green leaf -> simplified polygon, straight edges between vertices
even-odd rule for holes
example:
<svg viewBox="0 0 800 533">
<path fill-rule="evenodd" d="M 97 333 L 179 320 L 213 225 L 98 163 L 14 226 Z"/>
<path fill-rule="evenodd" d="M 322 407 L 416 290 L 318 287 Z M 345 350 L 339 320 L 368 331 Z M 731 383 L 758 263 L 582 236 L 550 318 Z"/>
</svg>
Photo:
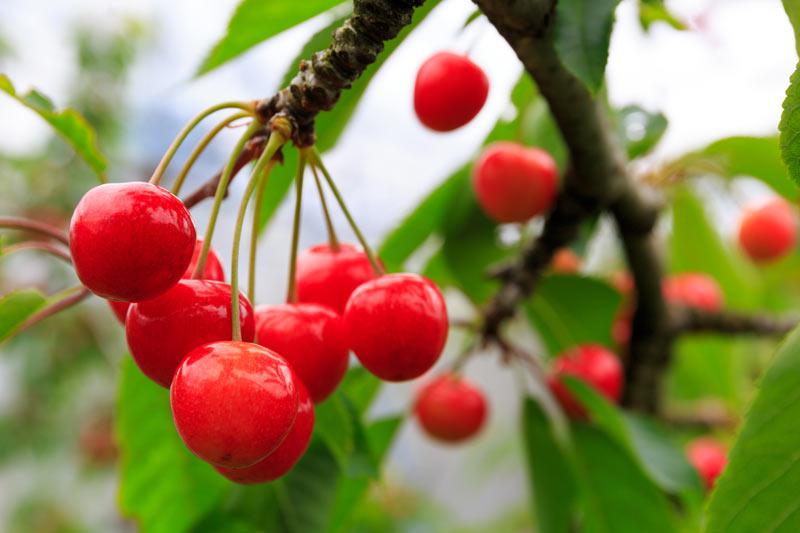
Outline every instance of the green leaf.
<svg viewBox="0 0 800 533">
<path fill-rule="evenodd" d="M 573 531 L 577 501 L 577 488 L 573 472 L 555 435 L 547 416 L 538 404 L 531 398 L 525 398 L 523 406 L 522 430 L 524 439 L 525 455 L 528 470 L 533 511 L 537 531 L 544 533 L 557 533 Z"/>
<path fill-rule="evenodd" d="M 651 25 L 657 22 L 663 22 L 677 30 L 686 30 L 687 26 L 673 15 L 662 0 L 641 0 L 639 3 L 639 18 L 640 24 L 645 31 L 649 31 Z"/>
<path fill-rule="evenodd" d="M 612 323 L 620 302 L 620 294 L 606 283 L 595 278 L 567 275 L 550 275 L 542 279 L 533 296 L 525 305 L 526 314 L 552 356 L 578 344 L 591 342 L 613 347 L 611 332 Z"/>
<path fill-rule="evenodd" d="M 106 178 L 104 173 L 107 166 L 107 161 L 97 145 L 97 139 L 95 131 L 82 115 L 72 108 L 57 110 L 51 100 L 37 90 L 33 89 L 24 94 L 18 93 L 10 79 L 5 74 L 0 74 L 0 90 L 18 102 L 36 113 L 52 127 L 54 131 L 73 147 L 78 155 L 82 158 L 95 173 L 101 182 L 105 182 Z"/>
<path fill-rule="evenodd" d="M 282 32 L 340 4 L 342 0 L 305 0 L 301 2 L 293 2 L 285 0 L 243 0 L 238 6 L 230 20 L 225 34 L 212 48 L 199 67 L 196 75 L 202 75 L 215 69 L 260 43 Z"/>
<path fill-rule="evenodd" d="M 583 82 L 592 93 L 596 92 L 603 84 L 615 11 L 619 0 L 562 0 L 557 4 L 556 13 L 555 47 L 562 61 L 569 70 Z"/>
<path fill-rule="evenodd" d="M 31 289 L 25 289 L 11 292 L 5 295 L 0 298 L 0 343 L 11 337 L 24 322 L 46 304 L 46 299 L 39 291 Z"/>
<path fill-rule="evenodd" d="M 618 134 L 627 151 L 628 159 L 634 159 L 650 152 L 657 144 L 667 129 L 667 121 L 666 116 L 659 112 L 652 112 L 636 105 L 628 105 L 614 112 L 618 128 Z"/>
<path fill-rule="evenodd" d="M 782 0 L 783 7 L 787 15 L 794 30 L 795 38 L 796 50 L 799 56 L 800 54 L 800 0 Z"/>
<path fill-rule="evenodd" d="M 563 376 L 563 381 L 571 393 L 588 412 L 592 421 L 600 427 L 610 436 L 616 439 L 618 443 L 633 451 L 631 439 L 620 412 L 603 396 L 595 389 L 583 380 L 570 376 Z"/>
<path fill-rule="evenodd" d="M 341 394 L 337 392 L 315 408 L 315 418 L 314 431 L 327 446 L 342 468 L 346 466 L 349 454 L 353 451 L 354 443 L 354 421 L 348 408 Z"/>
<path fill-rule="evenodd" d="M 800 531 L 800 515 L 798 511 L 797 488 L 800 484 L 800 418 L 796 415 L 800 409 L 800 330 L 796 329 L 780 347 L 770 367 L 762 378 L 759 391 L 746 417 L 744 424 L 731 452 L 726 470 L 717 482 L 708 510 L 708 533 Z"/>
<path fill-rule="evenodd" d="M 117 406 L 116 433 L 120 451 L 120 489 L 119 500 L 122 514 L 136 521 L 141 530 L 149 533 L 186 531 L 212 509 L 218 506 L 230 484 L 208 464 L 192 455 L 184 445 L 176 431 L 172 419 L 169 401 L 169 392 L 151 381 L 140 372 L 130 357 L 125 357 L 121 367 Z"/>
<path fill-rule="evenodd" d="M 645 531 L 649 533 L 672 532 L 676 530 L 675 521 L 666 498 L 650 480 L 624 446 L 597 428 L 577 422 L 572 424 L 573 441 L 585 506 L 583 530 L 588 532 L 639 533 Z"/>
<path fill-rule="evenodd" d="M 796 184 L 800 184 L 800 67 L 790 76 L 790 82 L 783 104 L 783 110 L 779 124 L 781 156 L 790 176 Z"/>
</svg>

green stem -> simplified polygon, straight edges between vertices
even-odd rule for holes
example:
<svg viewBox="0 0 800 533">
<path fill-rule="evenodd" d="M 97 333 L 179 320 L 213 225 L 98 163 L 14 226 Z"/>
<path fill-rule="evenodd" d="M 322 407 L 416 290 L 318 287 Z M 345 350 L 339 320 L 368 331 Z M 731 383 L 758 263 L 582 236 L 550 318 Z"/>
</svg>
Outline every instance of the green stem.
<svg viewBox="0 0 800 533">
<path fill-rule="evenodd" d="M 286 299 L 288 303 L 295 303 L 297 300 L 296 287 L 296 266 L 299 240 L 301 211 L 303 180 L 307 157 L 306 151 L 300 151 L 297 172 L 295 178 L 295 186 L 296 194 L 291 247 L 288 281 L 287 295 Z"/>
<path fill-rule="evenodd" d="M 167 167 L 177 151 L 190 132 L 204 119 L 219 110 L 235 108 L 247 111 L 251 116 L 254 112 L 254 108 L 252 104 L 248 104 L 241 102 L 223 102 L 203 110 L 190 121 L 184 127 L 178 134 L 169 147 L 159 163 L 149 181 L 150 183 L 158 185 Z"/>
<path fill-rule="evenodd" d="M 217 188 L 206 232 L 204 238 L 202 250 L 192 277 L 196 279 L 199 278 L 204 269 L 214 232 L 217 219 L 235 164 L 245 145 L 250 138 L 262 125 L 259 121 L 254 120 L 241 137 L 237 143 L 225 167 Z M 279 146 L 268 156 L 272 157 Z"/>
<path fill-rule="evenodd" d="M 318 192 L 327 229 L 329 245 L 331 249 L 335 252 L 339 250 L 339 241 L 335 231 L 327 204 L 327 202 L 321 182 L 315 165 L 311 165 L 312 171 Z"/>
<path fill-rule="evenodd" d="M 385 273 L 383 267 L 377 260 L 371 248 L 356 223 L 345 203 L 343 198 L 328 171 L 322 162 L 321 157 L 317 149 L 313 147 L 311 154 L 313 164 L 319 168 L 335 197 L 341 209 L 369 260 L 375 273 L 382 276 Z"/>
<path fill-rule="evenodd" d="M 179 193 L 185 180 L 198 158 L 202 154 L 213 139 L 224 129 L 236 120 L 250 116 L 250 113 L 242 112 L 231 115 L 220 122 L 210 131 L 203 137 L 197 146 L 193 150 L 181 169 L 172 187 L 172 193 L 177 196 Z"/>
<path fill-rule="evenodd" d="M 259 160 L 254 171 L 258 170 L 260 174 L 256 191 L 256 196 L 254 210 L 252 218 L 252 224 L 249 255 L 248 284 L 247 296 L 253 306 L 255 306 L 255 273 L 257 253 L 257 247 L 259 231 L 259 223 L 263 206 L 263 199 L 267 184 L 269 179 L 269 175 L 274 167 L 274 160 L 270 160 L 268 164 L 262 169 L 258 169 Z"/>
</svg>

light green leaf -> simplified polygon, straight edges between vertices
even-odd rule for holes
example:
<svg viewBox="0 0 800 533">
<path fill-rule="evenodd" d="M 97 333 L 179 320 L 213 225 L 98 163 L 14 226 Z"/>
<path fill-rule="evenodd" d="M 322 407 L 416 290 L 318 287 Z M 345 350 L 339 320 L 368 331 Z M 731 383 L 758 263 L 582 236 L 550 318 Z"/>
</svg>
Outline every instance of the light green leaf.
<svg viewBox="0 0 800 533">
<path fill-rule="evenodd" d="M 784 9 L 794 30 L 795 38 L 796 50 L 799 56 L 800 54 L 800 0 L 782 0 Z"/>
<path fill-rule="evenodd" d="M 568 69 L 584 83 L 592 93 L 596 92 L 603 84 L 615 11 L 619 0 L 562 0 L 557 3 L 556 14 L 555 47 L 562 61 Z"/>
<path fill-rule="evenodd" d="M 25 289 L 11 292 L 5 295 L 0 298 L 0 343 L 12 336 L 15 332 L 26 320 L 40 309 L 46 304 L 46 299 L 39 291 L 31 289 Z"/>
<path fill-rule="evenodd" d="M 595 278 L 567 275 L 552 275 L 544 277 L 537 287 L 534 295 L 525 305 L 526 314 L 552 356 L 578 344 L 589 342 L 612 346 L 611 331 L 612 323 L 620 302 L 620 294 L 606 283 Z"/>
<path fill-rule="evenodd" d="M 770 367 L 762 378 L 759 391 L 746 417 L 744 424 L 731 452 L 726 470 L 717 482 L 708 511 L 708 532 L 790 532 L 800 530 L 800 508 L 798 504 L 797 489 L 800 485 L 800 418 L 796 415 L 800 409 L 800 332 L 796 329 L 780 347 Z"/>
<path fill-rule="evenodd" d="M 171 533 L 186 531 L 211 510 L 218 506 L 230 484 L 209 465 L 191 454 L 181 440 L 173 424 L 169 401 L 169 392 L 151 381 L 140 372 L 130 357 L 125 357 L 121 367 L 118 394 L 116 425 L 117 440 L 120 448 L 120 507 L 124 516 L 134 519 L 142 531 Z"/>
<path fill-rule="evenodd" d="M 783 110 L 779 124 L 781 156 L 790 176 L 796 184 L 800 184 L 800 67 L 790 76 L 790 84 L 786 91 L 786 96 L 783 102 Z"/>
<path fill-rule="evenodd" d="M 105 182 L 106 178 L 104 173 L 108 162 L 98 147 L 95 131 L 82 115 L 72 108 L 57 110 L 51 100 L 37 90 L 33 89 L 24 94 L 18 93 L 10 79 L 5 74 L 0 74 L 0 90 L 37 114 L 51 126 L 58 135 L 68 142 L 95 173 L 101 182 Z"/>
<path fill-rule="evenodd" d="M 639 18 L 640 24 L 645 31 L 649 31 L 651 25 L 657 22 L 663 22 L 677 30 L 686 30 L 687 26 L 680 20 L 673 15 L 662 0 L 640 0 L 639 5 Z"/>
<path fill-rule="evenodd" d="M 628 105 L 614 112 L 618 129 L 618 134 L 627 151 L 628 159 L 634 159 L 650 152 L 657 144 L 665 132 L 668 124 L 666 116 L 659 112 L 652 112 L 636 105 Z"/>
<path fill-rule="evenodd" d="M 299 3 L 287 0 L 242 0 L 230 20 L 225 34 L 212 48 L 199 67 L 196 75 L 202 75 L 215 69 L 260 43 L 282 32 L 340 4 L 342 0 L 305 0 Z"/>
<path fill-rule="evenodd" d="M 354 443 L 354 422 L 341 394 L 337 392 L 315 408 L 315 420 L 314 431 L 327 446 L 342 468 L 347 464 L 349 454 L 353 451 Z"/>
</svg>

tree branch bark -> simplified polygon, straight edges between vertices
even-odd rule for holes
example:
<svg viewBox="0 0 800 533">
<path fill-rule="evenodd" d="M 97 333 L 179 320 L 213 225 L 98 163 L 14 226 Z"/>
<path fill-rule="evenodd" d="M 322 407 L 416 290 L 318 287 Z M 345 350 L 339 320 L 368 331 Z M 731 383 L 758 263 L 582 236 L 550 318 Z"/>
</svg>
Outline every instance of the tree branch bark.
<svg viewBox="0 0 800 533">
<path fill-rule="evenodd" d="M 690 308 L 681 307 L 672 309 L 671 331 L 673 335 L 700 333 L 714 333 L 732 335 L 750 335 L 773 336 L 779 337 L 783 336 L 800 324 L 800 316 L 783 316 L 751 315 L 729 311 L 712 313 Z"/>
</svg>

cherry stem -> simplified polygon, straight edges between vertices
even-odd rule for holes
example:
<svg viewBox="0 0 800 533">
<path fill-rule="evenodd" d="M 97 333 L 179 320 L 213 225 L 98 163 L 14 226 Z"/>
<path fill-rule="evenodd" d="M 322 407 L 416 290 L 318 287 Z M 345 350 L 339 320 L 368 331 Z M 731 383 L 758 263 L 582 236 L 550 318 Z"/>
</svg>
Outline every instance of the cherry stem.
<svg viewBox="0 0 800 533">
<path fill-rule="evenodd" d="M 258 120 L 254 120 L 240 138 L 229 158 L 217 187 L 213 205 L 203 242 L 203 246 L 195 269 L 192 275 L 193 278 L 198 279 L 203 271 L 205 266 L 220 209 L 236 162 L 245 145 L 249 139 L 262 125 Z M 271 158 L 280 145 L 274 147 L 268 158 Z M 263 153 L 268 153 L 267 148 Z"/>
<path fill-rule="evenodd" d="M 58 246 L 48 242 L 38 241 L 25 241 L 6 246 L 0 250 L 3 256 L 9 255 L 16 252 L 26 250 L 38 250 L 48 253 L 53 256 L 61 259 L 68 263 L 71 263 L 71 258 L 69 252 Z"/>
<path fill-rule="evenodd" d="M 376 274 L 383 275 L 385 272 L 382 266 L 377 260 L 371 248 L 359 228 L 346 205 L 343 198 L 335 184 L 330 174 L 323 163 L 319 151 L 314 147 L 311 152 L 312 164 L 318 167 L 322 173 L 348 222 L 367 256 Z"/>
<path fill-rule="evenodd" d="M 76 286 L 65 290 L 54 297 L 55 301 L 32 315 L 19 326 L 13 334 L 16 335 L 28 329 L 42 321 L 80 302 L 90 295 L 89 290 L 82 286 Z"/>
<path fill-rule="evenodd" d="M 332 220 L 330 215 L 321 181 L 318 174 L 317 167 L 311 164 L 312 171 L 319 196 L 326 225 L 327 229 L 329 245 L 331 249 L 336 253 L 339 249 L 339 243 Z"/>
<path fill-rule="evenodd" d="M 231 284 L 232 306 L 231 310 L 232 324 L 232 340 L 241 341 L 241 327 L 240 320 L 238 279 L 239 269 L 239 255 L 242 231 L 248 205 L 262 174 L 277 150 L 287 139 L 279 132 L 274 130 L 271 134 L 266 147 L 256 164 L 246 187 L 239 209 L 234 231 L 231 261 Z"/>
<path fill-rule="evenodd" d="M 0 228 L 5 228 L 9 229 L 22 230 L 41 234 L 53 238 L 66 245 L 70 245 L 68 239 L 64 232 L 55 227 L 45 223 L 34 220 L 18 217 L 4 216 L 0 216 Z"/>
<path fill-rule="evenodd" d="M 215 137 L 224 129 L 237 120 L 251 116 L 249 113 L 241 112 L 232 115 L 219 122 L 214 128 L 207 133 L 195 147 L 181 169 L 172 187 L 172 193 L 177 196 L 179 193 L 186 178 L 193 167 L 196 161 Z"/>
<path fill-rule="evenodd" d="M 255 276 L 257 253 L 257 246 L 259 235 L 259 227 L 263 205 L 266 187 L 269 180 L 269 176 L 275 164 L 275 160 L 273 158 L 263 171 L 258 180 L 258 185 L 255 193 L 256 195 L 255 204 L 252 219 L 252 225 L 250 239 L 248 278 L 248 289 L 247 296 L 251 303 L 255 306 Z"/>
<path fill-rule="evenodd" d="M 294 214 L 288 279 L 287 295 L 286 297 L 287 303 L 294 303 L 297 301 L 296 280 L 296 264 L 297 260 L 300 228 L 302 196 L 304 173 L 307 160 L 307 153 L 301 149 L 299 156 L 297 171 L 295 178 L 295 189 L 296 193 Z"/>
<path fill-rule="evenodd" d="M 155 170 L 149 181 L 152 184 L 159 185 L 165 171 L 175 154 L 189 134 L 200 122 L 210 115 L 218 111 L 226 109 L 240 109 L 248 113 L 248 115 L 253 115 L 255 110 L 254 105 L 242 102 L 224 102 L 210 107 L 202 111 L 187 123 L 178 134 L 168 148 Z"/>
</svg>

